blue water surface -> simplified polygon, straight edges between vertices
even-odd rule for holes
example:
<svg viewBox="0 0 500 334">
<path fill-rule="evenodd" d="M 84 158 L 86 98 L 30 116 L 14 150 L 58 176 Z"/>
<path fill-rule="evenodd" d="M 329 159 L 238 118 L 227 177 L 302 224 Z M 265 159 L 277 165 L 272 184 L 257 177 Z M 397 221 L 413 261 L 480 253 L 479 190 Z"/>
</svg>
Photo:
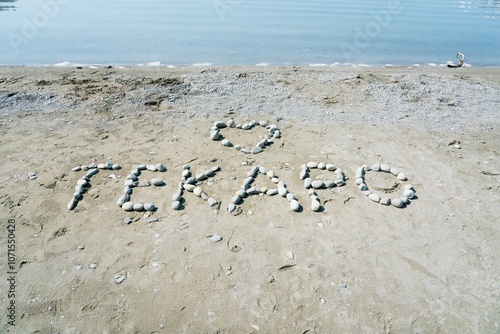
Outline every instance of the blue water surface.
<svg viewBox="0 0 500 334">
<path fill-rule="evenodd" d="M 271 65 L 350 64 L 382 65 L 443 64 L 449 61 L 456 61 L 455 54 L 459 51 L 466 55 L 466 63 L 476 66 L 500 66 L 500 0 L 416 0 L 412 1 L 386 0 L 313 0 L 309 1 L 289 0 L 195 0 L 177 1 L 167 0 L 123 1 L 31 0 L 0 0 L 0 65 L 50 65 L 66 62 L 74 64 L 102 64 L 125 65 L 152 64 L 177 65 L 210 64 L 217 65 L 244 65 L 267 64 Z"/>
</svg>

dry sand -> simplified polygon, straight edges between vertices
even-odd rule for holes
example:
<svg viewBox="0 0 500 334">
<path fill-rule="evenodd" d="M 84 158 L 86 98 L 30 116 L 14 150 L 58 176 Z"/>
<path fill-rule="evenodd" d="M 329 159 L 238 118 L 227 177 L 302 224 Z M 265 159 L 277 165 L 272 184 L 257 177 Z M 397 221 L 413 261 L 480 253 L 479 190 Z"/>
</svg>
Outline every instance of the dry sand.
<svg viewBox="0 0 500 334">
<path fill-rule="evenodd" d="M 0 205 L 0 219 L 3 229 L 10 218 L 16 221 L 17 272 L 15 329 L 7 324 L 7 232 L 0 234 L 1 332 L 28 333 L 500 333 L 500 180 L 500 69 L 461 68 L 263 68 L 241 67 L 207 68 L 4 68 L 0 68 Z M 284 135 L 258 155 L 246 155 L 209 139 L 209 130 L 214 121 L 232 119 L 238 122 L 267 120 L 278 125 Z M 304 207 L 296 214 L 282 197 L 252 196 L 245 199 L 238 216 L 225 210 L 253 165 L 264 166 L 276 172 Z M 326 210 L 317 214 L 311 210 L 308 193 L 299 177 L 301 165 L 309 161 L 330 162 L 347 172 L 347 186 L 318 191 Z M 140 179 L 162 176 L 166 186 L 135 189 L 134 201 L 157 203 L 157 213 L 127 213 L 115 204 L 133 164 L 162 163 L 169 169 L 164 173 L 144 172 Z M 358 166 L 384 163 L 398 168 L 410 178 L 403 183 L 388 174 L 367 173 L 368 185 L 384 196 L 401 196 L 403 185 L 412 183 L 419 196 L 403 209 L 373 203 L 357 189 L 354 178 Z M 171 210 L 171 199 L 187 161 L 195 172 L 217 165 L 222 169 L 201 187 L 221 203 L 219 211 L 189 192 L 183 211 Z M 73 212 L 65 208 L 82 173 L 70 171 L 76 165 L 107 162 L 109 157 L 124 168 L 118 171 L 102 171 L 91 179 L 92 186 Z M 258 127 L 249 133 L 229 128 L 221 132 L 233 142 L 252 147 L 266 131 Z M 258 187 L 274 185 L 264 176 L 256 179 Z M 219 233 L 224 239 L 215 244 L 207 237 Z M 128 274 L 120 285 L 114 281 L 115 274 Z M 314 178 L 332 178 L 327 172 L 314 172 Z M 37 179 L 27 180 L 28 172 L 37 172 Z M 129 226 L 123 223 L 125 216 L 135 220 Z"/>
</svg>

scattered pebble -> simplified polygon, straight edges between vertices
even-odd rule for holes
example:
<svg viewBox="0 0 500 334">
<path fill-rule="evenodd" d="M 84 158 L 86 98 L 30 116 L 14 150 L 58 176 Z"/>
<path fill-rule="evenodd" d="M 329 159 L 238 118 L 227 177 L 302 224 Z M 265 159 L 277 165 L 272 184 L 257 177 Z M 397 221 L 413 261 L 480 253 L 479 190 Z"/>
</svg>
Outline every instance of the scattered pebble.
<svg viewBox="0 0 500 334">
<path fill-rule="evenodd" d="M 127 216 L 124 220 L 124 224 L 128 225 L 132 223 L 133 221 L 134 220 L 128 217 Z"/>
<path fill-rule="evenodd" d="M 116 283 L 119 284 L 123 282 L 126 278 L 127 276 L 123 274 L 116 274 L 114 277 Z"/>
<path fill-rule="evenodd" d="M 97 263 L 91 263 L 89 266 L 90 269 L 96 269 L 98 267 Z"/>
<path fill-rule="evenodd" d="M 215 234 L 211 236 L 210 239 L 213 243 L 216 243 L 222 240 L 223 239 L 220 235 L 216 234 Z"/>
</svg>

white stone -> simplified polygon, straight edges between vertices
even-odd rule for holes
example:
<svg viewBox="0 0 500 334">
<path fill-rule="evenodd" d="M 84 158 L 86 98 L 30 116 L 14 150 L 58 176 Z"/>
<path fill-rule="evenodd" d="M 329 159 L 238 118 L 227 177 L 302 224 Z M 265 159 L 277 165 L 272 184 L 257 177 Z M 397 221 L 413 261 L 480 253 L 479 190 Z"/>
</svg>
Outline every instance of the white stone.
<svg viewBox="0 0 500 334">
<path fill-rule="evenodd" d="M 382 198 L 381 197 L 380 202 L 382 205 L 386 205 L 387 206 L 391 204 L 391 199 L 389 198 Z"/>
<path fill-rule="evenodd" d="M 266 193 L 266 195 L 270 196 L 274 196 L 274 195 L 278 194 L 278 189 L 268 189 Z"/>
<path fill-rule="evenodd" d="M 311 204 L 311 209 L 316 212 L 320 210 L 321 208 L 321 203 L 317 200 L 313 200 Z"/>
<path fill-rule="evenodd" d="M 284 187 L 278 187 L 278 192 L 282 197 L 286 197 L 286 196 L 288 192 L 286 188 Z"/>
<path fill-rule="evenodd" d="M 156 165 L 148 164 L 147 166 L 146 164 L 146 169 L 150 171 L 154 171 L 152 172 L 156 171 Z"/>
<path fill-rule="evenodd" d="M 394 198 L 396 199 L 392 199 L 391 202 L 394 207 L 401 208 L 404 206 L 404 203 L 401 198 Z"/>
<path fill-rule="evenodd" d="M 134 203 L 130 202 L 126 202 L 122 205 L 122 209 L 126 211 L 133 211 Z"/>
<path fill-rule="evenodd" d="M 403 192 L 403 196 L 409 198 L 407 199 L 411 199 L 415 196 L 415 192 L 413 190 L 409 189 L 408 189 Z"/>
<path fill-rule="evenodd" d="M 379 164 L 375 164 L 370 168 L 374 171 L 380 171 L 380 166 Z"/>
<path fill-rule="evenodd" d="M 81 166 L 76 166 L 72 168 L 72 171 L 80 171 L 82 169 Z"/>
<path fill-rule="evenodd" d="M 234 203 L 230 203 L 227 210 L 229 211 L 227 212 L 231 212 L 230 213 L 236 210 L 237 207 L 236 206 Z"/>
<path fill-rule="evenodd" d="M 149 182 L 155 186 L 163 186 L 165 184 L 163 180 L 159 178 L 154 178 Z"/>
<path fill-rule="evenodd" d="M 77 181 L 77 185 L 79 185 L 84 186 L 88 184 L 88 181 L 84 179 L 80 179 Z"/>
<path fill-rule="evenodd" d="M 312 179 L 310 178 L 306 178 L 304 181 L 304 187 L 307 189 L 311 188 L 312 184 Z"/>
<path fill-rule="evenodd" d="M 359 189 L 362 191 L 367 191 L 368 189 L 367 185 L 365 183 L 361 183 L 359 186 Z"/>
<path fill-rule="evenodd" d="M 389 173 L 390 171 L 390 167 L 387 165 L 382 164 L 380 167 L 380 169 L 381 171 Z"/>
<path fill-rule="evenodd" d="M 335 171 L 337 169 L 335 165 L 331 164 L 326 164 L 326 169 L 329 171 Z"/>
<path fill-rule="evenodd" d="M 297 200 L 293 200 L 291 201 L 290 202 L 290 206 L 293 211 L 299 211 L 300 209 L 300 205 L 298 201 Z"/>
<path fill-rule="evenodd" d="M 74 198 L 72 198 L 69 202 L 67 206 L 68 210 L 73 210 L 76 206 L 77 200 Z"/>
<path fill-rule="evenodd" d="M 144 209 L 144 205 L 141 203 L 135 203 L 133 206 L 133 210 L 136 211 L 143 211 Z"/>
<path fill-rule="evenodd" d="M 232 145 L 232 143 L 227 139 L 223 139 L 221 142 L 222 145 L 226 147 L 231 147 Z"/>
<path fill-rule="evenodd" d="M 309 162 L 305 165 L 309 168 L 314 169 L 318 167 L 318 163 L 316 162 L 310 161 L 312 162 Z"/>
<path fill-rule="evenodd" d="M 175 210 L 179 210 L 181 206 L 181 205 L 180 201 L 174 201 L 172 204 L 172 208 Z"/>
<path fill-rule="evenodd" d="M 97 165 L 97 168 L 100 169 L 106 169 L 106 165 L 102 163 L 101 163 Z"/>
<path fill-rule="evenodd" d="M 319 163 L 318 164 L 317 168 L 321 170 L 325 170 L 326 168 L 326 164 L 321 162 Z"/>
<path fill-rule="evenodd" d="M 193 192 L 196 196 L 201 197 L 201 195 L 203 191 L 201 187 L 197 186 L 193 189 Z"/>
<path fill-rule="evenodd" d="M 394 175 L 395 176 L 397 176 L 400 172 L 400 170 L 398 168 L 394 167 L 392 168 L 390 168 L 390 173 Z"/>
<path fill-rule="evenodd" d="M 218 204 L 218 200 L 217 202 L 214 198 L 211 197 L 207 199 L 207 201 L 210 206 L 211 207 L 216 206 Z"/>
<path fill-rule="evenodd" d="M 156 208 L 155 204 L 151 203 L 145 203 L 144 206 L 144 210 L 149 211 L 155 211 L 156 209 Z"/>
<path fill-rule="evenodd" d="M 300 173 L 300 179 L 303 180 L 307 178 L 308 176 L 308 172 L 304 169 L 302 169 Z"/>
<path fill-rule="evenodd" d="M 257 154 L 262 152 L 264 150 L 260 147 L 258 146 L 254 148 L 252 152 L 252 154 Z"/>
<path fill-rule="evenodd" d="M 222 240 L 223 239 L 220 235 L 216 234 L 215 234 L 211 236 L 210 239 L 212 242 L 216 243 Z"/>
<path fill-rule="evenodd" d="M 379 201 L 380 203 L 380 196 L 376 194 L 373 193 L 368 196 L 370 199 L 371 200 L 378 203 Z"/>
<path fill-rule="evenodd" d="M 185 184 L 184 183 L 183 188 L 186 190 L 190 192 L 193 192 L 196 187 L 195 185 L 191 184 Z"/>
<path fill-rule="evenodd" d="M 321 189 L 325 187 L 323 186 L 325 186 L 323 181 L 319 180 L 313 180 L 311 184 L 312 188 L 317 189 Z"/>
<path fill-rule="evenodd" d="M 397 178 L 402 181 L 406 181 L 407 179 L 407 178 L 404 173 L 401 172 L 397 174 Z"/>
<path fill-rule="evenodd" d="M 290 201 L 295 200 L 296 198 L 294 194 L 290 193 L 289 192 L 286 196 L 287 200 Z"/>
<path fill-rule="evenodd" d="M 125 203 L 129 201 L 130 197 L 128 194 L 123 194 L 125 195 L 120 196 L 118 200 L 117 201 L 117 205 L 120 207 L 122 207 L 124 204 Z"/>
<path fill-rule="evenodd" d="M 274 171 L 271 170 L 267 172 L 266 175 L 271 179 L 277 176 L 275 175 Z"/>
</svg>

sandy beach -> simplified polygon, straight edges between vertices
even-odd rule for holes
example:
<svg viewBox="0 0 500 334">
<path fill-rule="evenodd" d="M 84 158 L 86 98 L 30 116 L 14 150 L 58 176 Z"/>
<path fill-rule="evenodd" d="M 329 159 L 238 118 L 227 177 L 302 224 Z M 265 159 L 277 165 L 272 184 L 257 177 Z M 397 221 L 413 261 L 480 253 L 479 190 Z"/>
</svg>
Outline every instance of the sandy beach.
<svg viewBox="0 0 500 334">
<path fill-rule="evenodd" d="M 149 68 L 111 67 L 0 67 L 0 219 L 4 232 L 0 234 L 0 301 L 0 332 L 25 333 L 443 333 L 500 333 L 500 68 L 476 68 L 230 67 Z M 345 185 L 314 190 L 323 209 L 313 212 L 311 194 L 300 177 L 303 164 L 312 163 L 332 164 L 346 175 Z M 164 186 L 134 187 L 130 199 L 135 203 L 155 203 L 156 211 L 125 212 L 117 203 L 130 171 L 139 165 L 165 165 L 166 172 L 142 170 L 139 181 L 162 178 Z M 255 165 L 274 172 L 302 207 L 295 213 L 286 197 L 266 195 L 262 190 L 277 188 L 277 184 L 261 172 L 252 185 L 262 192 L 244 197 L 234 212 L 227 212 L 232 200 Z M 403 208 L 377 203 L 360 191 L 356 176 L 360 166 L 387 165 L 407 176 L 405 182 L 391 173 L 366 170 L 364 180 L 369 190 L 383 198 L 401 198 L 410 186 L 416 194 Z M 193 176 L 218 166 L 217 172 L 197 185 L 218 203 L 212 206 L 190 191 L 184 191 L 181 210 L 172 209 L 172 200 L 187 164 Z M 122 166 L 119 170 L 99 169 L 73 210 L 66 208 L 84 171 L 72 171 L 75 166 L 110 163 Z M 210 138 L 213 123 L 232 120 L 237 124 L 262 123 L 249 130 L 227 127 L 219 132 L 234 145 L 229 148 Z M 281 134 L 258 155 L 236 150 L 236 145 L 251 149 L 269 132 L 269 125 L 275 125 Z M 333 171 L 310 167 L 311 180 L 329 180 L 337 177 Z M 9 296 L 13 276 L 15 299 Z"/>
</svg>

